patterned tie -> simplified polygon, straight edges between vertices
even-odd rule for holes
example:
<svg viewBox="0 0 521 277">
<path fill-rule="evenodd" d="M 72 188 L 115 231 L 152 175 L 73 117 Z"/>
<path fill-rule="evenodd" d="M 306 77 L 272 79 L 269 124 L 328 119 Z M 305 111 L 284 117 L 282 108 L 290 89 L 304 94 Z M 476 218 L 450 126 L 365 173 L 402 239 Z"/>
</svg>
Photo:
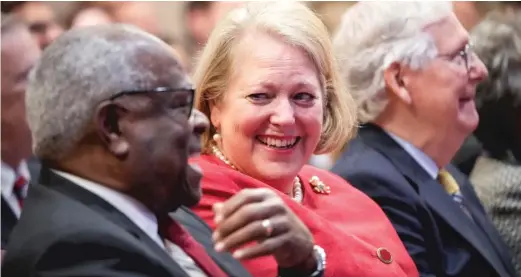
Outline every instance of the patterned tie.
<svg viewBox="0 0 521 277">
<path fill-rule="evenodd" d="M 22 176 L 18 176 L 14 184 L 13 191 L 13 192 L 17 199 L 21 209 L 22 207 L 23 209 L 24 194 L 24 190 L 27 184 L 27 180 Z"/>
<path fill-rule="evenodd" d="M 167 216 L 158 216 L 159 233 L 161 237 L 166 239 L 180 247 L 186 254 L 192 258 L 201 269 L 205 272 L 207 276 L 214 277 L 225 277 L 227 276 L 215 262 L 211 258 L 207 253 L 203 246 L 200 245 L 183 227 L 173 220 L 170 216 L 166 215 Z"/>
<path fill-rule="evenodd" d="M 467 216 L 472 219 L 472 217 L 465 204 L 465 200 L 464 197 L 461 192 L 458 184 L 454 178 L 449 172 L 444 169 L 441 169 L 438 175 L 438 180 L 443 186 L 445 190 L 460 207 Z"/>
</svg>

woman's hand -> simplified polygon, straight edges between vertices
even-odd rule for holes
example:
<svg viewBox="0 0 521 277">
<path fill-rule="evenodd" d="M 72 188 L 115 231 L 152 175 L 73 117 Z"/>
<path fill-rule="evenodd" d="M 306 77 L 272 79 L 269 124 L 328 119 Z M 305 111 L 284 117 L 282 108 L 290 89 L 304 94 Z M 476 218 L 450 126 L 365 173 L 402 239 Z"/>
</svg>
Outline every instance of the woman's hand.
<svg viewBox="0 0 521 277">
<path fill-rule="evenodd" d="M 234 251 L 233 256 L 238 259 L 249 259 L 267 255 L 273 255 L 277 262 L 279 267 L 285 268 L 300 267 L 312 271 L 316 268 L 316 261 L 313 254 L 313 248 L 314 244 L 312 235 L 308 229 L 292 211 L 287 207 L 282 199 L 272 190 L 263 188 L 257 189 L 244 189 L 226 201 L 214 205 L 216 229 L 213 235 L 216 251 Z M 244 245 L 255 241 L 259 243 L 246 246 Z"/>
</svg>

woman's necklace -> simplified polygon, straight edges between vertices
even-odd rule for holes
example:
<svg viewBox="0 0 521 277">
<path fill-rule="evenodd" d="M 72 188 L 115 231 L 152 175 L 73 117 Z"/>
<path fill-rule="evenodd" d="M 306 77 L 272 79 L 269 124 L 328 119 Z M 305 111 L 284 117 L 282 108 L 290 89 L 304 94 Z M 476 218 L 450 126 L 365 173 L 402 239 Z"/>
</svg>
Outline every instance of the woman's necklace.
<svg viewBox="0 0 521 277">
<path fill-rule="evenodd" d="M 302 185 L 298 176 L 294 178 L 293 187 L 293 192 L 292 199 L 298 203 L 301 203 L 303 199 L 303 194 Z M 233 169 L 238 171 L 238 170 L 224 155 L 217 146 L 213 145 L 211 147 L 214 155 L 227 165 L 231 167 Z"/>
</svg>

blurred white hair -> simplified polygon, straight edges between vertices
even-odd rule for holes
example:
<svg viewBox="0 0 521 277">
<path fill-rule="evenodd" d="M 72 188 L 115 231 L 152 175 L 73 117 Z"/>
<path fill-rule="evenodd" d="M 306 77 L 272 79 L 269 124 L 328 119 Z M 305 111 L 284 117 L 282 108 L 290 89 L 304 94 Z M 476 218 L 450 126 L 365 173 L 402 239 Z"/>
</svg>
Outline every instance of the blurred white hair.
<svg viewBox="0 0 521 277">
<path fill-rule="evenodd" d="M 351 93 L 358 105 L 359 120 L 363 123 L 373 121 L 384 109 L 388 101 L 385 91 L 385 84 L 383 74 L 384 70 L 394 62 L 408 64 L 411 68 L 416 69 L 421 67 L 437 55 L 437 49 L 433 39 L 430 35 L 423 31 L 425 27 L 443 19 L 452 14 L 452 2 L 422 1 L 406 1 L 402 2 L 386 1 L 369 1 L 367 2 L 360 2 L 349 8 L 344 15 L 340 26 L 335 35 L 333 40 L 335 52 L 338 57 L 342 76 L 348 87 L 348 91 Z"/>
</svg>

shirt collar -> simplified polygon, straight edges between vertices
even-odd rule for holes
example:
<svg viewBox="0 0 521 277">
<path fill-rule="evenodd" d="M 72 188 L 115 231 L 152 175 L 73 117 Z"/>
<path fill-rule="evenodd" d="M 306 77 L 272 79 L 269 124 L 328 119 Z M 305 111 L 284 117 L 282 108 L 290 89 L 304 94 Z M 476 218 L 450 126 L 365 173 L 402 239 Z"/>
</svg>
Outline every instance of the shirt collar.
<svg viewBox="0 0 521 277">
<path fill-rule="evenodd" d="M 409 142 L 389 132 L 385 131 L 393 140 L 397 143 L 417 162 L 434 180 L 438 177 L 439 169 L 434 160 L 422 151 Z"/>
<path fill-rule="evenodd" d="M 133 198 L 127 195 L 114 190 L 107 187 L 71 174 L 56 170 L 52 170 L 57 174 L 79 186 L 93 193 L 108 202 L 125 215 L 151 238 L 159 244 L 162 245 L 161 241 L 158 234 L 158 225 L 156 216 L 140 202 Z"/>
<path fill-rule="evenodd" d="M 18 167 L 16 171 L 9 165 L 2 161 L 1 166 L 1 193 L 6 197 L 10 197 L 13 193 L 14 184 L 18 176 L 23 176 L 29 183 L 30 179 L 30 175 L 28 167 L 26 161 L 22 160 Z"/>
</svg>

